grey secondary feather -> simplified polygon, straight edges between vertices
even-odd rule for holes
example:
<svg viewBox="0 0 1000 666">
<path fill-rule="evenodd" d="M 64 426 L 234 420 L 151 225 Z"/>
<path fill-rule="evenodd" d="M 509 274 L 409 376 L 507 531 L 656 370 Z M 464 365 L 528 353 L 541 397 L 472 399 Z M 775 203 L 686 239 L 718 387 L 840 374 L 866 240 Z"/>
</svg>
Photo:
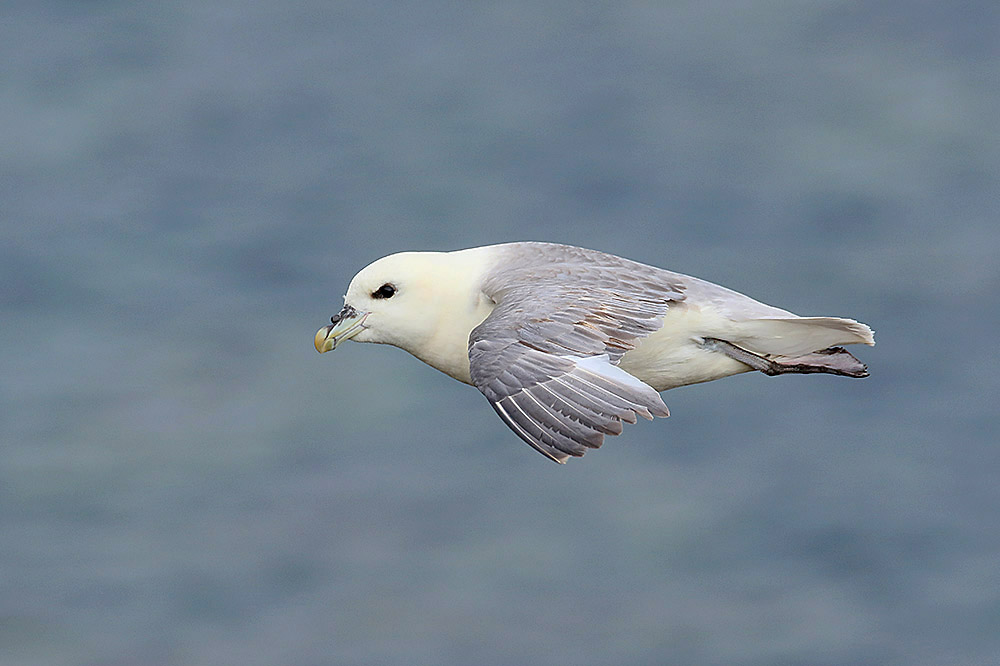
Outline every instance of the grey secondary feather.
<svg viewBox="0 0 1000 666">
<path fill-rule="evenodd" d="M 482 291 L 498 304 L 491 314 L 471 332 L 469 350 L 471 381 L 484 393 L 500 416 L 519 437 L 549 457 L 560 462 L 601 445 L 605 434 L 620 434 L 622 421 L 634 423 L 637 414 L 646 418 L 669 415 L 657 391 L 614 366 L 624 353 L 634 348 L 637 340 L 659 329 L 668 306 L 683 300 L 685 287 L 671 273 L 611 255 L 574 247 L 546 244 L 522 243 L 508 245 L 482 286 Z M 585 368 L 579 361 L 601 355 L 606 368 Z"/>
</svg>

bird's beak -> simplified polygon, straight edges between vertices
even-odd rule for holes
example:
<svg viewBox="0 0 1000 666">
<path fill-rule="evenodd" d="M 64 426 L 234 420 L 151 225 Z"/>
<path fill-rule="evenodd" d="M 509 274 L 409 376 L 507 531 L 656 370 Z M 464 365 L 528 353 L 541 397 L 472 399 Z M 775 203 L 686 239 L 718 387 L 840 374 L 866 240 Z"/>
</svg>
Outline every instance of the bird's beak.
<svg viewBox="0 0 1000 666">
<path fill-rule="evenodd" d="M 331 324 L 318 330 L 314 339 L 315 347 L 320 354 L 334 349 L 341 343 L 353 337 L 363 329 L 365 320 L 370 313 L 357 311 L 351 305 L 345 305 L 341 312 L 331 318 Z"/>
</svg>

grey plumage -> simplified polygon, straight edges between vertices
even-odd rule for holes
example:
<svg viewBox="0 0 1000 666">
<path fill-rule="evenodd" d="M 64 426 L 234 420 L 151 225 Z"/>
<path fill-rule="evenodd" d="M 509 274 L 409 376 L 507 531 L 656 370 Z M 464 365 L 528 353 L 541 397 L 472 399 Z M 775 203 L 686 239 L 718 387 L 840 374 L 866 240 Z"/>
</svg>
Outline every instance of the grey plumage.
<svg viewBox="0 0 1000 666">
<path fill-rule="evenodd" d="M 611 255 L 576 247 L 537 243 L 516 243 L 505 247 L 492 271 L 484 281 L 481 290 L 497 304 L 491 315 L 471 332 L 469 348 L 470 372 L 473 383 L 485 394 L 496 411 L 518 436 L 551 459 L 561 461 L 601 445 L 605 434 L 620 434 L 623 421 L 635 423 L 637 414 L 649 419 L 669 413 L 657 392 L 615 366 L 623 354 L 635 347 L 637 340 L 659 329 L 668 306 L 683 301 L 685 287 L 673 273 Z M 601 356 L 605 367 L 582 361 Z"/>
</svg>

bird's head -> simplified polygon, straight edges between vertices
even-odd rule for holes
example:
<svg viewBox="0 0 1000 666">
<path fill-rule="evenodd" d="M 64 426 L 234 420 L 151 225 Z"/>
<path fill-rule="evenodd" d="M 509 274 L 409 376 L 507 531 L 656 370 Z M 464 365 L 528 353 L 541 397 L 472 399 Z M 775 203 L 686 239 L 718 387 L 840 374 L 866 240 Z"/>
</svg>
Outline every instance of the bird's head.
<svg viewBox="0 0 1000 666">
<path fill-rule="evenodd" d="M 481 277 L 489 265 L 480 248 L 456 252 L 404 252 L 381 258 L 360 271 L 351 281 L 340 313 L 332 317 L 331 324 L 320 329 L 315 336 L 315 348 L 321 353 L 332 350 L 346 340 L 394 345 L 407 351 L 434 367 L 462 381 L 468 382 L 468 341 L 471 330 L 485 319 L 495 304 L 481 292 Z"/>
<path fill-rule="evenodd" d="M 346 340 L 391 344 L 402 347 L 424 338 L 428 335 L 427 329 L 439 299 L 435 287 L 435 253 L 406 252 L 387 256 L 372 263 L 359 272 L 352 280 L 345 295 L 343 309 L 331 318 L 331 324 L 320 329 L 315 336 L 315 348 L 322 353 L 334 349 Z"/>
<path fill-rule="evenodd" d="M 486 247 L 452 252 L 404 252 L 382 258 L 362 269 L 351 281 L 340 313 L 332 317 L 331 324 L 320 329 L 313 340 L 317 350 L 322 353 L 333 349 L 346 340 L 390 344 L 405 350 L 432 366 L 463 382 L 470 383 L 468 350 L 469 336 L 473 328 L 483 321 L 496 304 L 482 292 L 482 279 L 493 263 Z"/>
</svg>

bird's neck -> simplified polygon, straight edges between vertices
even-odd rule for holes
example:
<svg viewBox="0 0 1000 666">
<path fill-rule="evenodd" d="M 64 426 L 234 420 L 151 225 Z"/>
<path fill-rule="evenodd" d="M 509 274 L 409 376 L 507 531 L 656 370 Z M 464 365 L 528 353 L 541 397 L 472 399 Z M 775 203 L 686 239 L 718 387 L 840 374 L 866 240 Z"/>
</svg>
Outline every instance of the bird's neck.
<svg viewBox="0 0 1000 666">
<path fill-rule="evenodd" d="M 406 350 L 429 365 L 462 382 L 471 384 L 468 350 L 470 332 L 491 313 L 496 304 L 481 292 L 482 277 L 491 266 L 490 258 L 483 253 L 489 248 L 475 248 L 444 254 L 440 265 L 436 268 L 440 297 L 433 310 L 432 323 L 427 336 Z"/>
</svg>

